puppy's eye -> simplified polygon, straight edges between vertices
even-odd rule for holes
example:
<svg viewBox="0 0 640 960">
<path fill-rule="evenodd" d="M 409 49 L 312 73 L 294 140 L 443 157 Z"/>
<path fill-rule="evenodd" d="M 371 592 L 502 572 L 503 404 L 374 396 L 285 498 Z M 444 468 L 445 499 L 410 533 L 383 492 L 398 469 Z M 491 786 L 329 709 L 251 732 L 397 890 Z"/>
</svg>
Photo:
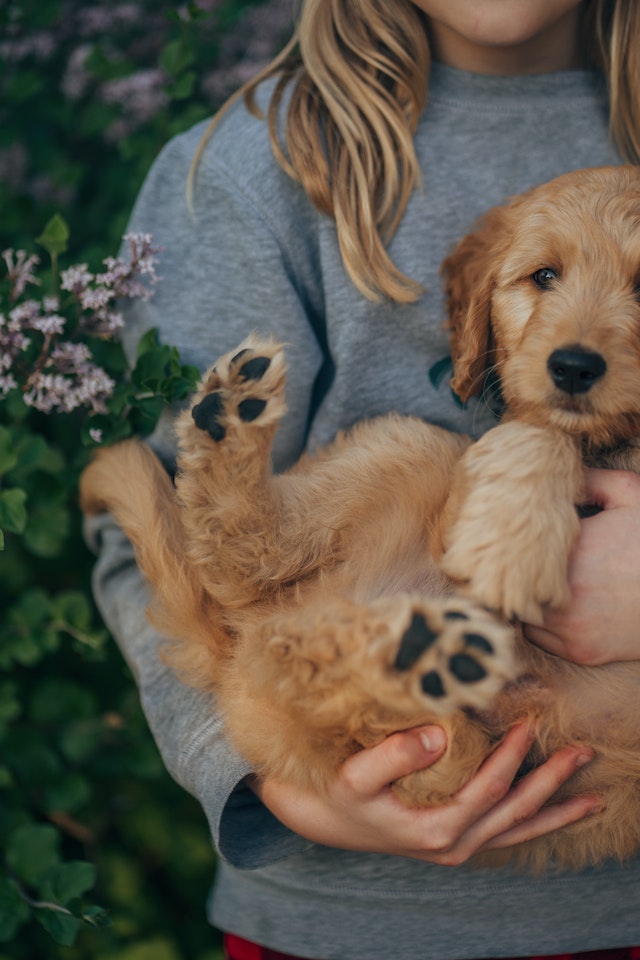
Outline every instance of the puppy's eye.
<svg viewBox="0 0 640 960">
<path fill-rule="evenodd" d="M 545 267 L 538 270 L 532 275 L 532 279 L 539 288 L 544 290 L 550 288 L 558 277 L 557 273 L 553 268 Z"/>
</svg>

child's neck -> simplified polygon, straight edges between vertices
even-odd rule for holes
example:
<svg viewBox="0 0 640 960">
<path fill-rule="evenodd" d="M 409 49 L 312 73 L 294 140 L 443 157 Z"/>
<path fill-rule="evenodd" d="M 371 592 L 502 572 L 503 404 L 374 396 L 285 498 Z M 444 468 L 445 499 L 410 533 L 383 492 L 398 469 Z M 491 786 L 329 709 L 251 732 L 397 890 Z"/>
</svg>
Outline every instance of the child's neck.
<svg viewBox="0 0 640 960">
<path fill-rule="evenodd" d="M 576 12 L 571 11 L 569 15 L 555 23 L 551 29 L 530 38 L 509 42 L 508 37 L 503 44 L 477 42 L 470 40 L 441 23 L 432 20 L 429 28 L 432 51 L 435 59 L 449 66 L 475 73 L 499 75 L 511 75 L 547 73 L 582 68 L 585 64 L 579 41 L 579 25 Z"/>
</svg>

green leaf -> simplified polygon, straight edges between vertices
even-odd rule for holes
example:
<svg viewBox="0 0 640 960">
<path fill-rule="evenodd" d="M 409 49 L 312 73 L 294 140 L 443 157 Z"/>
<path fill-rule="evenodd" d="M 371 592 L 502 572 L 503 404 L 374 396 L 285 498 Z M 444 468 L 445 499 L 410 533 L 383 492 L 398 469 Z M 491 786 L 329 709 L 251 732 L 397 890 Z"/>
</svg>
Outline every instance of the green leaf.
<svg viewBox="0 0 640 960">
<path fill-rule="evenodd" d="M 71 915 L 50 909 L 41 908 L 37 910 L 35 915 L 37 920 L 56 942 L 63 946 L 72 946 L 75 942 L 81 925 L 80 920 Z"/>
<path fill-rule="evenodd" d="M 25 530 L 27 519 L 26 502 L 27 496 L 25 491 L 19 488 L 11 489 L 0 491 L 0 527 L 9 532 L 20 534 Z"/>
<path fill-rule="evenodd" d="M 136 354 L 137 358 L 151 349 L 156 348 L 159 344 L 159 336 L 157 328 L 150 328 L 139 339 L 136 350 Z"/>
<path fill-rule="evenodd" d="M 0 729 L 17 718 L 21 712 L 21 705 L 16 684 L 8 681 L 0 684 Z"/>
<path fill-rule="evenodd" d="M 28 703 L 28 714 L 30 719 L 40 726 L 50 727 L 71 720 L 89 719 L 97 714 L 98 706 L 95 695 L 83 685 L 62 677 L 40 678 Z"/>
<path fill-rule="evenodd" d="M 194 71 L 187 71 L 178 77 L 177 80 L 166 88 L 168 94 L 174 100 L 181 100 L 188 99 L 193 93 L 195 88 L 197 76 Z"/>
<path fill-rule="evenodd" d="M 65 906 L 69 905 L 73 900 L 81 897 L 95 885 L 96 877 L 96 870 L 94 864 L 86 861 L 68 861 L 57 866 L 48 878 L 43 891 L 43 896 L 54 901 L 59 904 Z"/>
<path fill-rule="evenodd" d="M 70 515 L 67 509 L 52 502 L 48 504 L 41 502 L 38 506 L 30 511 L 27 525 L 24 532 L 24 544 L 34 554 L 41 557 L 57 557 L 62 551 L 63 545 L 69 533 L 70 521 Z"/>
<path fill-rule="evenodd" d="M 171 77 L 176 77 L 194 62 L 195 56 L 192 50 L 180 39 L 168 43 L 160 52 L 159 61 L 161 66 Z"/>
<path fill-rule="evenodd" d="M 147 387 L 156 384 L 168 375 L 168 368 L 171 358 L 171 351 L 169 347 L 160 345 L 149 349 L 140 354 L 132 373 L 132 383 L 142 387 Z"/>
<path fill-rule="evenodd" d="M 110 916 L 104 908 L 97 905 L 90 905 L 83 908 L 82 919 L 89 925 L 96 928 L 103 928 L 111 925 L 111 921 Z"/>
<path fill-rule="evenodd" d="M 91 796 L 91 788 L 89 782 L 77 772 L 69 772 L 59 776 L 47 789 L 44 796 L 44 805 L 47 810 L 68 813 L 74 813 L 85 805 Z"/>
<path fill-rule="evenodd" d="M 26 432 L 19 436 L 15 446 L 18 462 L 13 477 L 25 477 L 37 469 L 49 474 L 58 475 L 64 470 L 65 462 L 63 457 L 59 450 L 47 443 L 41 435 Z"/>
<path fill-rule="evenodd" d="M 187 7 L 187 12 L 191 21 L 196 21 L 201 19 L 207 16 L 207 12 L 198 6 L 195 0 L 188 0 Z"/>
<path fill-rule="evenodd" d="M 4 790 L 12 788 L 15 784 L 15 780 L 10 769 L 4 765 L 0 765 L 0 790 Z"/>
<path fill-rule="evenodd" d="M 90 630 L 92 618 L 92 609 L 88 597 L 80 591 L 65 591 L 56 595 L 53 599 L 51 605 L 52 614 L 55 620 L 81 631 Z"/>
<path fill-rule="evenodd" d="M 3 475 L 13 468 L 17 462 L 18 457 L 13 445 L 10 433 L 6 428 L 0 426 L 0 475 Z"/>
<path fill-rule="evenodd" d="M 60 858 L 59 849 L 59 834 L 55 828 L 47 825 L 30 824 L 18 828 L 9 836 L 6 854 L 6 861 L 11 870 L 24 882 L 31 885 L 38 885 L 49 871 L 58 864 Z"/>
<path fill-rule="evenodd" d="M 50 255 L 55 255 L 63 253 L 67 250 L 69 235 L 69 229 L 67 223 L 59 214 L 55 214 L 48 222 L 40 236 L 36 238 L 36 242 L 45 248 Z"/>
<path fill-rule="evenodd" d="M 0 875 L 0 942 L 6 942 L 13 939 L 18 930 L 30 917 L 30 911 L 25 901 L 21 898 L 15 885 L 9 878 Z"/>
</svg>

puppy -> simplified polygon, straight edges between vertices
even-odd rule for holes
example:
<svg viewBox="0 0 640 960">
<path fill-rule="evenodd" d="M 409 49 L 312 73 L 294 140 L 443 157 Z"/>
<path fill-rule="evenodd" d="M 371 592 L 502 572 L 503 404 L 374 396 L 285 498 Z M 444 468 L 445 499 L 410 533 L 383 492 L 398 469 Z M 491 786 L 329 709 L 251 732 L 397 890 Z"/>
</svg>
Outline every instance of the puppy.
<svg viewBox="0 0 640 960">
<path fill-rule="evenodd" d="M 583 667 L 552 656 L 522 641 L 516 621 L 539 622 L 543 606 L 558 607 L 567 599 L 566 562 L 578 533 L 584 464 L 639 470 L 640 460 L 640 169 L 613 166 L 568 174 L 490 211 L 443 264 L 454 360 L 453 388 L 463 400 L 497 387 L 503 407 L 501 422 L 477 443 L 415 419 L 392 415 L 363 423 L 284 475 L 271 475 L 269 450 L 284 407 L 285 359 L 279 344 L 252 337 L 207 372 L 190 408 L 178 418 L 179 460 L 175 488 L 152 451 L 133 440 L 100 452 L 81 478 L 82 505 L 87 514 L 108 508 L 128 533 L 155 597 L 150 616 L 161 633 L 173 639 L 166 656 L 184 680 L 214 691 L 234 742 L 260 776 L 272 776 L 321 790 L 347 756 L 395 731 L 436 721 L 447 731 L 448 751 L 434 766 L 394 783 L 397 796 L 413 807 L 445 803 L 472 776 L 510 726 L 527 718 L 537 729 L 529 769 L 569 743 L 583 742 L 596 748 L 596 757 L 557 792 L 554 801 L 589 792 L 604 799 L 600 813 L 492 858 L 493 863 L 513 858 L 539 872 L 550 864 L 575 868 L 634 853 L 640 844 L 640 727 L 637 716 L 640 662 Z"/>
</svg>

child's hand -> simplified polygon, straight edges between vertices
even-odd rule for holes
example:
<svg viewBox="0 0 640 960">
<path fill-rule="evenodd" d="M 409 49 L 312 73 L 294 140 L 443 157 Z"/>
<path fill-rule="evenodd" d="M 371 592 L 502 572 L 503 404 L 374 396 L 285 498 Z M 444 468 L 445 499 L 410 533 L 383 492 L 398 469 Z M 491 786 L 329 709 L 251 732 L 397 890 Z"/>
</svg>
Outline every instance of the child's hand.
<svg viewBox="0 0 640 960">
<path fill-rule="evenodd" d="M 573 551 L 568 572 L 571 600 L 564 609 L 547 613 L 542 627 L 525 626 L 525 634 L 529 640 L 550 652 L 579 663 L 593 665 L 615 661 L 640 659 L 640 475 L 626 471 L 588 470 L 586 474 L 586 489 L 589 500 L 602 508 L 602 512 L 582 520 L 580 537 Z"/>
<path fill-rule="evenodd" d="M 541 835 L 585 817 L 598 803 L 598 797 L 582 797 L 540 810 L 542 806 L 579 766 L 591 759 L 592 752 L 583 746 L 564 748 L 513 787 L 513 780 L 532 743 L 528 728 L 524 725 L 515 727 L 467 785 L 458 792 L 449 805 L 421 810 L 408 809 L 393 795 L 389 784 L 408 773 L 431 766 L 443 753 L 445 746 L 443 730 L 433 726 L 395 734 L 376 746 L 348 758 L 325 796 L 272 781 L 250 784 L 271 812 L 293 831 L 314 842 L 339 848 L 411 857 L 443 865 L 459 865 L 479 851 L 506 847 Z"/>
</svg>

